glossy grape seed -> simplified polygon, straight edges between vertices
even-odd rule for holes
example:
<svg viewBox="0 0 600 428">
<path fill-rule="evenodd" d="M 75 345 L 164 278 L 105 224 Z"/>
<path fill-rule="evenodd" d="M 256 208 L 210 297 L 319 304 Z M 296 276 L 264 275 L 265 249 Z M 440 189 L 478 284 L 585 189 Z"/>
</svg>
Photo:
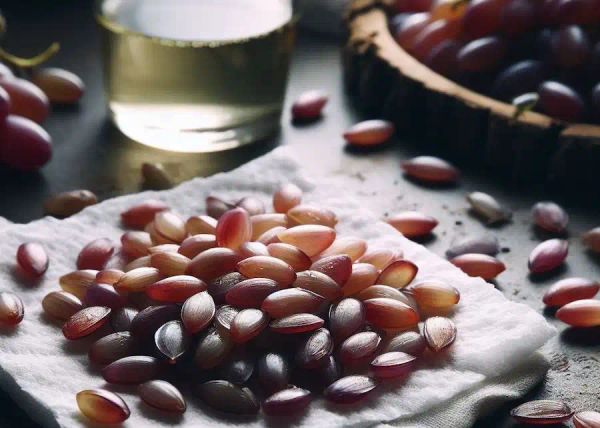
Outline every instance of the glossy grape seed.
<svg viewBox="0 0 600 428">
<path fill-rule="evenodd" d="M 414 370 L 416 363 L 416 357 L 402 352 L 386 352 L 374 358 L 370 365 L 371 371 L 375 377 L 382 379 L 404 377 Z"/>
<path fill-rule="evenodd" d="M 529 256 L 528 265 L 530 272 L 537 274 L 548 272 L 558 268 L 565 260 L 568 254 L 568 241 L 557 239 L 551 239 L 541 243 L 533 249 Z"/>
<path fill-rule="evenodd" d="M 185 354 L 189 347 L 191 340 L 184 327 L 181 321 L 175 320 L 164 324 L 155 332 L 155 345 L 161 357 L 164 357 L 169 364 L 174 364 Z"/>
<path fill-rule="evenodd" d="M 491 280 L 495 278 L 506 269 L 506 265 L 494 257 L 482 254 L 463 254 L 450 260 L 450 262 L 459 268 L 468 275 L 474 277 L 480 277 L 486 280 Z"/>
<path fill-rule="evenodd" d="M 227 303 L 240 308 L 260 308 L 264 300 L 271 294 L 281 289 L 279 283 L 271 279 L 263 278 L 251 278 L 238 283 L 228 291 L 225 297 Z"/>
<path fill-rule="evenodd" d="M 354 297 L 361 301 L 377 298 L 389 298 L 403 303 L 411 307 L 416 310 L 417 308 L 417 304 L 414 298 L 406 293 L 394 288 L 384 285 L 374 285 L 367 288 L 356 295 Z"/>
<path fill-rule="evenodd" d="M 228 248 L 211 248 L 206 250 L 194 257 L 188 267 L 186 274 L 194 276 L 207 282 L 236 270 L 237 265 L 240 260 L 240 256 L 233 250 Z"/>
<path fill-rule="evenodd" d="M 111 312 L 110 319 L 110 324 L 112 328 L 115 332 L 129 331 L 132 321 L 139 312 L 137 309 L 129 307 L 124 307 Z"/>
<path fill-rule="evenodd" d="M 41 89 L 46 95 L 51 103 L 58 104 L 76 104 L 82 96 L 85 90 L 85 86 L 81 79 L 75 74 L 66 70 L 58 68 L 45 68 L 35 71 L 31 78 L 31 82 Z"/>
<path fill-rule="evenodd" d="M 223 366 L 219 370 L 219 376 L 223 379 L 238 385 L 246 384 L 253 374 L 254 372 L 254 360 L 253 356 L 247 356 L 242 353 L 237 355 L 225 362 Z"/>
<path fill-rule="evenodd" d="M 325 364 L 326 361 L 333 351 L 334 344 L 330 331 L 324 328 L 321 328 L 315 331 L 302 342 L 299 347 L 296 354 L 296 363 L 301 367 L 310 369 L 319 367 Z"/>
<path fill-rule="evenodd" d="M 543 202 L 539 202 L 534 205 L 532 209 L 532 215 L 534 224 L 541 229 L 550 233 L 559 234 L 564 233 L 569 221 L 569 216 L 561 206 L 553 202 L 547 201 Z"/>
<path fill-rule="evenodd" d="M 172 384 L 163 380 L 152 380 L 147 382 L 140 384 L 137 389 L 138 394 L 144 403 L 157 409 L 174 413 L 184 413 L 187 407 L 185 399 L 179 390 Z"/>
<path fill-rule="evenodd" d="M 424 337 L 417 332 L 411 331 L 406 331 L 395 336 L 383 347 L 383 352 L 400 352 L 412 355 L 417 357 L 423 354 L 427 347 L 427 343 Z"/>
<path fill-rule="evenodd" d="M 102 368 L 102 375 L 105 381 L 109 383 L 120 384 L 138 384 L 154 379 L 160 372 L 160 362 L 155 358 L 148 356 L 136 356 L 130 356 L 119 359 Z"/>
<path fill-rule="evenodd" d="M 268 251 L 267 246 L 260 242 L 249 241 L 244 243 L 239 247 L 238 252 L 244 259 L 249 258 L 255 256 L 268 256 L 270 255 Z"/>
<path fill-rule="evenodd" d="M 296 121 L 312 121 L 321 117 L 322 111 L 328 101 L 328 96 L 324 92 L 317 90 L 310 90 L 300 94 L 298 98 L 294 102 L 291 109 L 292 118 Z M 277 212 L 287 212 L 285 211 L 280 211 L 276 209 Z"/>
<path fill-rule="evenodd" d="M 462 237 L 459 237 L 453 240 L 450 247 L 446 252 L 446 257 L 451 259 L 460 255 L 469 253 L 486 254 L 492 256 L 496 256 L 500 251 L 500 246 L 497 238 L 490 234 L 486 234 L 482 235 L 478 235 Z"/>
<path fill-rule="evenodd" d="M 123 268 L 126 273 L 135 269 L 142 268 L 146 267 L 147 268 L 151 267 L 151 255 L 147 255 L 134 260 L 129 263 Z"/>
<path fill-rule="evenodd" d="M 111 312 L 111 309 L 107 307 L 91 306 L 83 309 L 71 316 L 62 328 L 63 335 L 68 339 L 73 340 L 82 338 L 95 332 L 108 322 L 108 319 Z"/>
<path fill-rule="evenodd" d="M 376 384 L 374 380 L 366 376 L 351 375 L 342 378 L 336 381 L 327 387 L 324 392 L 325 399 L 338 404 L 353 404 L 366 398 L 370 392 L 376 388 Z"/>
<path fill-rule="evenodd" d="M 544 304 L 549 307 L 561 307 L 569 303 L 579 300 L 592 299 L 600 290 L 600 283 L 585 278 L 573 277 L 558 281 L 549 288 L 544 295 L 543 300 Z"/>
<path fill-rule="evenodd" d="M 586 411 L 582 412 L 579 412 L 575 414 L 573 418 L 573 422 L 576 428 L 594 428 L 600 426 L 600 413 L 593 411 Z"/>
<path fill-rule="evenodd" d="M 280 238 L 279 240 L 278 234 L 286 230 L 286 227 L 281 226 L 277 226 L 268 230 L 258 237 L 256 241 L 268 246 L 273 243 L 281 243 Z"/>
<path fill-rule="evenodd" d="M 340 287 L 344 285 L 352 274 L 353 266 L 351 258 L 346 255 L 331 255 L 318 260 L 311 265 L 310 270 L 320 272 L 328 276 L 336 282 Z"/>
<path fill-rule="evenodd" d="M 230 333 L 232 341 L 238 344 L 247 342 L 257 336 L 263 329 L 267 327 L 269 320 L 268 316 L 260 310 L 256 309 L 244 309 L 237 314 L 231 323 Z"/>
<path fill-rule="evenodd" d="M 117 291 L 138 292 L 145 291 L 148 287 L 161 279 L 161 275 L 158 269 L 151 267 L 139 267 L 125 273 L 114 286 Z"/>
<path fill-rule="evenodd" d="M 15 77 L 10 79 L 0 79 L 0 87 L 4 89 L 10 96 L 10 114 L 25 118 L 39 124 L 43 122 L 49 114 L 49 102 L 48 98 L 40 88 L 27 80 Z"/>
<path fill-rule="evenodd" d="M 185 274 L 191 262 L 189 258 L 176 252 L 160 252 L 151 255 L 150 265 L 155 268 L 164 276 L 176 276 Z"/>
<path fill-rule="evenodd" d="M 237 271 L 248 278 L 267 278 L 277 282 L 281 287 L 286 287 L 292 284 L 296 279 L 296 274 L 293 268 L 285 262 L 274 257 L 268 256 L 254 256 L 243 260 L 237 264 Z"/>
<path fill-rule="evenodd" d="M 191 276 L 185 275 L 178 275 L 169 277 L 156 282 L 146 287 L 145 291 L 148 296 L 154 300 L 160 302 L 177 303 L 181 303 L 190 297 L 207 289 L 207 285 L 203 281 Z"/>
<path fill-rule="evenodd" d="M 337 223 L 337 217 L 335 213 L 325 208 L 311 205 L 302 204 L 294 207 L 287 212 L 287 218 L 290 226 L 305 225 L 319 225 L 334 228 Z"/>
<path fill-rule="evenodd" d="M 324 320 L 313 314 L 301 313 L 292 315 L 272 321 L 270 325 L 271 330 L 277 333 L 284 334 L 292 334 L 303 333 L 313 331 L 323 326 Z"/>
<path fill-rule="evenodd" d="M 211 369 L 218 366 L 223 363 L 232 350 L 234 344 L 228 335 L 222 334 L 216 329 L 211 329 L 204 335 L 199 340 L 194 357 L 194 360 L 197 366 L 202 369 Z"/>
<path fill-rule="evenodd" d="M 430 349 L 435 352 L 439 352 L 453 344 L 456 339 L 457 331 L 455 324 L 450 319 L 442 317 L 431 317 L 425 321 L 423 329 L 423 334 Z"/>
<path fill-rule="evenodd" d="M 366 321 L 366 317 L 364 307 L 360 301 L 352 298 L 345 298 L 332 305 L 329 310 L 329 326 L 332 335 L 336 343 L 340 343 L 346 339 L 364 328 Z"/>
<path fill-rule="evenodd" d="M 277 227 L 287 227 L 288 221 L 286 214 L 282 213 L 270 213 L 266 214 L 255 215 L 251 217 L 252 231 L 252 240 L 255 241 L 259 239 L 263 235 L 267 232 Z"/>
<path fill-rule="evenodd" d="M 374 298 L 363 301 L 367 322 L 375 327 L 385 329 L 401 329 L 416 326 L 419 320 L 419 317 L 416 311 L 405 303 L 389 298 Z"/>
<path fill-rule="evenodd" d="M 186 222 L 186 230 L 188 234 L 193 236 L 195 235 L 204 234 L 215 235 L 218 222 L 216 219 L 207 215 L 201 215 L 199 216 L 193 216 L 189 218 Z"/>
<path fill-rule="evenodd" d="M 406 292 L 413 296 L 419 305 L 429 308 L 444 309 L 448 309 L 459 303 L 460 299 L 460 292 L 454 287 L 440 280 L 429 279 L 410 286 L 406 290 Z"/>
<path fill-rule="evenodd" d="M 560 320 L 574 327 L 591 327 L 600 326 L 600 300 L 588 299 L 583 300 L 579 300 L 566 304 L 557 311 L 556 316 Z"/>
<path fill-rule="evenodd" d="M 361 263 L 365 263 L 373 265 L 377 270 L 383 270 L 397 258 L 401 257 L 402 253 L 390 249 L 384 248 L 379 248 L 375 249 L 368 249 L 366 253 L 356 262 Z"/>
<path fill-rule="evenodd" d="M 42 306 L 45 313 L 51 317 L 60 320 L 66 320 L 84 307 L 80 299 L 73 294 L 63 291 L 55 291 L 47 294 L 42 301 Z"/>
<path fill-rule="evenodd" d="M 17 251 L 16 259 L 20 268 L 29 275 L 35 277 L 40 277 L 45 273 L 49 265 L 49 259 L 44 247 L 40 244 L 33 242 L 28 242 L 20 245 Z"/>
<path fill-rule="evenodd" d="M 272 243 L 267 246 L 267 249 L 270 256 L 277 258 L 285 262 L 293 268 L 297 272 L 308 270 L 312 264 L 311 260 L 307 255 L 297 248 L 291 245 L 282 243 Z"/>
<path fill-rule="evenodd" d="M 132 320 L 130 326 L 130 332 L 144 343 L 154 339 L 155 332 L 164 324 L 169 321 L 180 319 L 182 310 L 179 306 L 172 304 L 167 305 L 149 306 L 139 312 Z"/>
<path fill-rule="evenodd" d="M 418 268 L 415 264 L 407 260 L 398 260 L 391 264 L 382 271 L 377 280 L 377 284 L 386 285 L 396 288 L 401 289 L 411 283 L 417 274 Z"/>
<path fill-rule="evenodd" d="M 354 263 L 352 266 L 352 272 L 350 276 L 343 286 L 342 291 L 344 296 L 349 296 L 354 295 L 375 284 L 380 273 L 376 267 L 367 263 Z"/>
<path fill-rule="evenodd" d="M 133 206 L 121 213 L 121 221 L 124 226 L 135 229 L 143 229 L 145 226 L 153 221 L 156 213 L 170 209 L 164 202 L 152 199 L 148 199 L 138 204 Z"/>
<path fill-rule="evenodd" d="M 259 358 L 257 365 L 258 380 L 264 390 L 271 394 L 287 388 L 290 378 L 291 369 L 286 359 L 283 355 L 275 353 L 268 353 Z"/>
<path fill-rule="evenodd" d="M 260 309 L 268 314 L 272 318 L 281 318 L 300 313 L 315 313 L 321 308 L 325 300 L 323 297 L 312 292 L 298 288 L 290 288 L 277 291 L 267 296 L 262 302 Z"/>
<path fill-rule="evenodd" d="M 214 318 L 216 310 L 214 300 L 207 292 L 204 291 L 193 295 L 186 300 L 181 310 L 181 318 L 186 330 L 193 334 L 194 334 L 206 328 Z"/>
<path fill-rule="evenodd" d="M 430 156 L 420 156 L 403 162 L 402 161 L 401 166 L 407 176 L 419 181 L 436 184 L 444 184 L 453 183 L 459 179 L 459 171 L 453 166 L 442 159 Z"/>
<path fill-rule="evenodd" d="M 232 288 L 238 283 L 246 279 L 244 276 L 237 272 L 232 272 L 217 278 L 213 280 L 208 283 L 208 292 L 213 298 L 216 304 L 221 304 L 225 302 L 225 297 L 228 291 Z"/>
<path fill-rule="evenodd" d="M 236 207 L 234 205 L 219 198 L 214 196 L 208 196 L 205 201 L 206 205 L 206 213 L 211 217 L 217 220 L 227 211 Z"/>
<path fill-rule="evenodd" d="M 329 227 L 320 225 L 308 224 L 293 227 L 283 231 L 278 234 L 279 239 L 283 242 L 294 246 L 298 248 L 310 257 L 314 257 L 329 247 L 334 242 L 336 235 L 335 230 Z"/>
<path fill-rule="evenodd" d="M 252 391 L 248 388 L 238 386 L 230 382 L 223 380 L 212 380 L 199 385 L 197 389 L 197 394 L 204 403 L 216 410 L 226 413 L 241 415 L 249 415 L 256 414 L 260 408 L 259 402 Z"/>
<path fill-rule="evenodd" d="M 600 253 L 600 228 L 595 228 L 585 232 L 582 236 L 582 241 L 585 246 L 591 251 L 598 253 Z"/>
<path fill-rule="evenodd" d="M 123 422 L 128 419 L 130 415 L 130 411 L 127 405 L 118 394 L 102 389 L 96 389 L 94 390 L 86 390 L 78 392 L 76 396 L 77 404 L 82 414 L 91 420 L 98 423 L 105 424 L 118 424 Z"/>
<path fill-rule="evenodd" d="M 213 248 L 217 246 L 216 239 L 215 235 L 211 234 L 199 234 L 188 237 L 181 244 L 178 249 L 178 253 L 192 259 L 204 251 Z"/>
<path fill-rule="evenodd" d="M 393 215 L 387 219 L 387 222 L 409 239 L 418 238 L 429 235 L 438 224 L 438 221 L 432 217 L 416 211 L 405 211 L 400 213 Z"/>
<path fill-rule="evenodd" d="M 127 331 L 111 333 L 110 334 L 99 339 L 90 346 L 88 353 L 89 360 L 94 364 L 104 366 L 122 358 L 138 354 L 140 350 L 139 342 L 131 333 Z"/>
<path fill-rule="evenodd" d="M 127 298 L 116 291 L 112 285 L 93 283 L 87 288 L 85 296 L 83 300 L 87 306 L 103 306 L 108 307 L 113 310 L 121 308 L 127 304 Z"/>
<path fill-rule="evenodd" d="M 20 297 L 11 292 L 0 292 L 0 323 L 7 325 L 17 325 L 23 320 L 24 314 L 24 306 Z"/>
<path fill-rule="evenodd" d="M 283 185 L 274 193 L 273 198 L 273 207 L 276 212 L 285 214 L 291 209 L 300 204 L 302 199 L 303 193 L 299 187 L 292 183 L 288 183 Z"/>
<path fill-rule="evenodd" d="M 244 208 L 235 208 L 224 213 L 219 219 L 216 230 L 216 234 L 217 244 L 221 247 L 231 248 L 232 250 L 236 250 L 245 242 L 249 241 L 252 236 L 252 226 L 249 214 Z"/>
<path fill-rule="evenodd" d="M 481 192 L 472 192 L 467 195 L 466 199 L 470 205 L 473 212 L 484 220 L 489 225 L 501 223 L 509 221 L 512 217 L 512 213 L 506 208 L 501 205 L 495 198 L 488 194 Z"/>
<path fill-rule="evenodd" d="M 362 147 L 370 147 L 382 144 L 389 140 L 393 134 L 395 130 L 393 123 L 383 120 L 367 120 L 354 125 L 344 132 L 343 136 L 347 143 L 353 146 Z"/>
<path fill-rule="evenodd" d="M 354 366 L 371 361 L 371 360 L 376 353 L 381 343 L 381 338 L 376 332 L 360 332 L 348 337 L 341 345 L 338 352 L 340 360 L 344 366 Z"/>
<path fill-rule="evenodd" d="M 337 239 L 325 250 L 318 256 L 321 258 L 337 255 L 346 255 L 354 262 L 363 255 L 364 255 L 367 249 L 367 244 L 365 240 L 354 237 L 343 237 Z"/>
<path fill-rule="evenodd" d="M 556 424 L 568 421 L 574 414 L 570 407 L 564 403 L 558 401 L 546 400 L 535 400 L 523 404 L 511 410 L 511 415 L 517 422 L 537 425 Z"/>
<path fill-rule="evenodd" d="M 3 141 L 0 147 L 0 161 L 11 168 L 22 171 L 32 171 L 37 170 L 46 164 L 52 158 L 52 141 L 50 135 L 40 126 L 36 123 L 24 117 L 17 116 L 10 114 L 3 122 Z M 57 206 L 48 204 L 46 212 L 48 214 L 54 215 L 55 211 L 58 216 L 65 211 L 65 207 L 61 207 L 56 211 L 52 210 Z"/>
<path fill-rule="evenodd" d="M 303 411 L 310 403 L 312 399 L 311 392 L 305 389 L 293 387 L 275 393 L 267 398 L 263 403 L 263 411 L 268 415 L 274 415 L 283 416 L 292 415 Z"/>
<path fill-rule="evenodd" d="M 321 296 L 328 300 L 334 300 L 338 298 L 342 295 L 342 291 L 339 285 L 331 278 L 323 273 L 309 270 L 307 271 L 299 272 L 295 281 L 292 286 L 312 292 Z"/>
</svg>

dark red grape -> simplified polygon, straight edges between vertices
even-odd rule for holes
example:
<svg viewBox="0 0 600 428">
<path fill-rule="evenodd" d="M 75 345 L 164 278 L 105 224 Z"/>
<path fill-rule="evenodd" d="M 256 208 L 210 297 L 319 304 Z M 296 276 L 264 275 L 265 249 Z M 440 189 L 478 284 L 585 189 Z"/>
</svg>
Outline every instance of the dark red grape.
<svg viewBox="0 0 600 428">
<path fill-rule="evenodd" d="M 447 77 L 452 77 L 458 72 L 457 55 L 462 46 L 460 43 L 454 40 L 447 40 L 436 46 L 427 57 L 424 62 L 429 68 Z"/>
<path fill-rule="evenodd" d="M 395 38 L 398 44 L 406 50 L 410 50 L 416 38 L 420 33 L 430 22 L 430 15 L 427 13 L 417 13 L 412 15 L 402 22 L 401 26 L 396 29 Z"/>
<path fill-rule="evenodd" d="M 557 8 L 557 22 L 561 25 L 574 25 L 572 24 L 580 25 L 589 24 L 592 22 L 594 14 L 594 7 L 598 5 L 592 0 L 559 0 Z"/>
<path fill-rule="evenodd" d="M 425 12 L 429 10 L 433 4 L 433 0 L 396 0 L 394 4 L 395 10 L 400 13 L 411 12 Z"/>
<path fill-rule="evenodd" d="M 505 34 L 511 37 L 516 36 L 531 30 L 535 27 L 537 19 L 537 9 L 535 4 L 530 0 L 510 0 L 502 12 L 500 27 L 500 30 Z"/>
<path fill-rule="evenodd" d="M 492 36 L 474 40 L 466 44 L 458 53 L 457 60 L 459 70 L 465 72 L 478 72 L 489 71 L 497 67 L 504 57 L 507 50 L 507 46 L 505 41 L 498 37 Z"/>
<path fill-rule="evenodd" d="M 410 52 L 419 60 L 424 60 L 432 51 L 436 46 L 445 41 L 454 39 L 458 37 L 462 29 L 462 23 L 459 21 L 454 21 L 438 20 L 427 25 L 415 39 Z"/>
<path fill-rule="evenodd" d="M 13 168 L 24 171 L 36 170 L 48 162 L 51 157 L 52 152 L 51 139 L 47 132 L 40 126 L 34 122 L 26 118 L 13 115 L 9 115 L 6 119 L 0 138 L 0 161 Z"/>
<path fill-rule="evenodd" d="M 502 15 L 502 11 L 508 0 L 473 0 L 467 8 L 464 19 L 464 27 L 466 35 L 472 39 L 484 37 L 494 33 L 498 31 L 501 25 Z"/>
<path fill-rule="evenodd" d="M 0 124 L 4 123 L 4 121 L 8 115 L 10 110 L 10 97 L 8 93 L 3 89 L 0 86 Z M 1 129 L 1 124 L 0 127 Z"/>
<path fill-rule="evenodd" d="M 559 19 L 558 12 L 561 0 L 544 0 L 541 6 L 539 15 L 541 22 L 544 26 L 550 26 L 557 25 Z"/>
<path fill-rule="evenodd" d="M 491 93 L 495 98 L 507 101 L 511 100 L 522 93 L 535 92 L 545 78 L 546 71 L 544 66 L 540 61 L 530 60 L 526 60 L 515 63 L 504 70 L 497 76 L 492 87 Z"/>
<path fill-rule="evenodd" d="M 548 115 L 561 120 L 570 121 L 577 121 L 582 118 L 584 111 L 584 104 L 579 94 L 569 87 L 561 83 L 554 81 L 546 81 L 539 86 L 538 90 L 539 100 L 537 105 L 540 110 Z"/>
<path fill-rule="evenodd" d="M 588 59 L 590 52 L 590 42 L 584 31 L 579 26 L 571 25 L 560 29 L 553 33 L 551 43 L 552 54 L 554 62 L 558 65 L 566 68 L 575 67 L 583 64 Z"/>
<path fill-rule="evenodd" d="M 19 78 L 6 78 L 0 80 L 0 86 L 8 92 L 11 100 L 11 114 L 25 117 L 39 123 L 43 122 L 49 114 L 49 101 L 45 93 L 35 85 L 26 80 Z"/>
</svg>

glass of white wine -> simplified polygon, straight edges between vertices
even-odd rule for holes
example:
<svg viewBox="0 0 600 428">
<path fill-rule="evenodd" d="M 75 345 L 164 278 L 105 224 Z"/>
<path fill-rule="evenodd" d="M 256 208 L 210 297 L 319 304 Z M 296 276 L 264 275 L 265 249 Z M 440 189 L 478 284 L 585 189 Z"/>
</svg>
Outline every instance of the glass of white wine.
<svg viewBox="0 0 600 428">
<path fill-rule="evenodd" d="M 116 126 L 129 138 L 152 147 L 179 152 L 208 152 L 224 150 L 253 142 L 275 134 L 279 129 L 291 53 L 294 45 L 296 14 L 292 0 L 96 0 L 96 16 L 102 32 L 105 85 L 109 111 Z"/>
</svg>

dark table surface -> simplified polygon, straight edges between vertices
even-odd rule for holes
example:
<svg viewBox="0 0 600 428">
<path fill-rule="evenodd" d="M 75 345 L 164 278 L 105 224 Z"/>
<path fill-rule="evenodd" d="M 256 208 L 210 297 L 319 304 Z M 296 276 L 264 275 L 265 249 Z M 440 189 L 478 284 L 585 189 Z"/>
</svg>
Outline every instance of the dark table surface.
<svg viewBox="0 0 600 428">
<path fill-rule="evenodd" d="M 81 188 L 92 189 L 101 199 L 141 190 L 140 165 L 146 161 L 160 161 L 178 181 L 229 170 L 267 152 L 279 144 L 291 144 L 297 148 L 300 161 L 316 173 L 325 171 L 347 177 L 354 192 L 373 200 L 381 216 L 405 209 L 418 209 L 436 216 L 440 221 L 435 235 L 424 244 L 437 254 L 443 254 L 453 237 L 488 232 L 497 235 L 506 251 L 500 257 L 509 267 L 497 280 L 497 287 L 510 299 L 526 303 L 539 313 L 544 313 L 541 297 L 549 285 L 558 279 L 569 276 L 599 277 L 599 259 L 586 252 L 578 237 L 583 231 L 600 224 L 600 210 L 565 205 L 572 217 L 569 229 L 570 255 L 565 267 L 551 276 L 533 279 L 528 276 L 526 262 L 529 252 L 543 237 L 531 228 L 529 210 L 533 203 L 549 197 L 549 192 L 510 188 L 496 182 L 480 170 L 467 168 L 459 186 L 449 189 L 427 189 L 404 180 L 398 167 L 399 160 L 421 153 L 416 142 L 399 141 L 373 153 L 357 153 L 346 149 L 341 138 L 342 130 L 360 118 L 343 92 L 339 54 L 339 43 L 331 39 L 302 34 L 294 57 L 287 103 L 305 89 L 321 88 L 329 92 L 331 97 L 324 119 L 310 126 L 293 127 L 286 112 L 281 134 L 270 141 L 219 154 L 186 156 L 153 150 L 127 140 L 108 122 L 104 102 L 98 40 L 90 1 L 66 0 L 58 2 L 21 0 L 13 2 L 5 0 L 1 6 L 10 26 L 5 45 L 15 53 L 25 56 L 41 51 L 51 41 L 59 41 L 63 48 L 50 64 L 67 68 L 82 77 L 88 87 L 79 107 L 55 109 L 45 126 L 54 139 L 54 158 L 39 174 L 19 174 L 0 167 L 0 215 L 16 222 L 25 222 L 42 217 L 42 201 L 52 193 Z M 551 367 L 545 380 L 526 397 L 562 399 L 578 410 L 600 410 L 600 329 L 575 330 L 567 328 L 545 312 L 548 321 L 558 328 L 559 334 L 545 349 Z M 489 229 L 467 212 L 463 196 L 474 189 L 492 193 L 515 212 L 513 222 L 500 228 Z M 0 427 L 36 427 L 9 397 L 0 393 Z M 507 413 L 514 403 L 510 403 L 476 423 L 480 427 L 509 427 L 514 425 Z"/>
</svg>

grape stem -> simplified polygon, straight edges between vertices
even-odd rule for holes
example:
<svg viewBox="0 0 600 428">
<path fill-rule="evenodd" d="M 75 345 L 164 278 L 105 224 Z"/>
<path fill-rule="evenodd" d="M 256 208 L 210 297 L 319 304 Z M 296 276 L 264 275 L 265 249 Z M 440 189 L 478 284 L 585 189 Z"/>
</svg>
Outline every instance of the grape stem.
<svg viewBox="0 0 600 428">
<path fill-rule="evenodd" d="M 1 47 L 0 48 L 0 59 L 1 59 L 10 64 L 21 69 L 30 69 L 39 66 L 47 61 L 57 53 L 60 49 L 60 44 L 54 41 L 47 49 L 41 53 L 33 57 L 29 58 L 24 58 L 16 56 L 8 52 Z"/>
</svg>

